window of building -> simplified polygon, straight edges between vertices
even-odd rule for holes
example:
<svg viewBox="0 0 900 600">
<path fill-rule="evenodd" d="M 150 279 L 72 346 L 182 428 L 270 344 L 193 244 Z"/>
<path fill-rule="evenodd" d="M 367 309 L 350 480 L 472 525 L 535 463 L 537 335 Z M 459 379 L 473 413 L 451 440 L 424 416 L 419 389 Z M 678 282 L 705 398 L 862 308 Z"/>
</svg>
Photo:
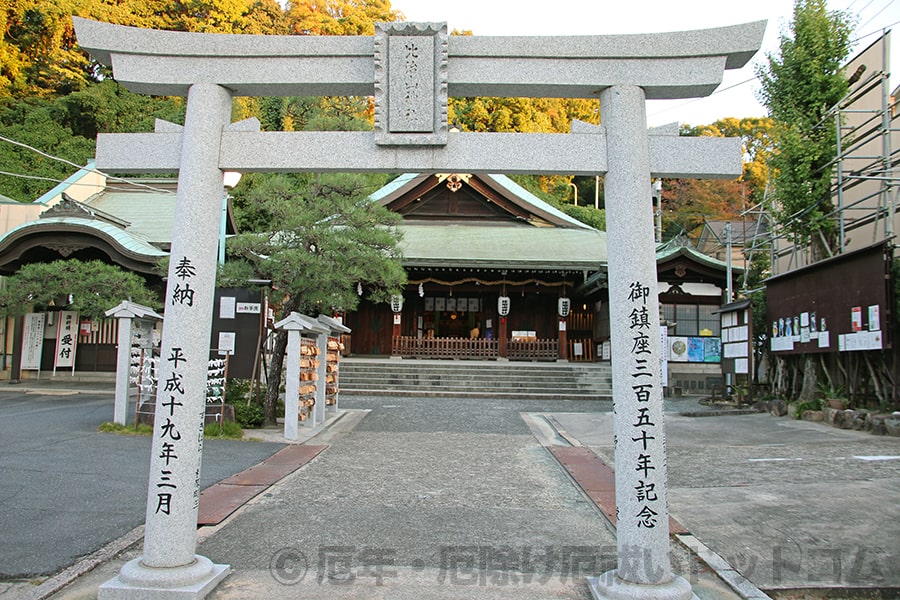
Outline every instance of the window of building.
<svg viewBox="0 0 900 600">
<path fill-rule="evenodd" d="M 661 315 L 663 320 L 670 324 L 675 323 L 674 333 L 670 328 L 670 335 L 689 337 L 710 333 L 717 338 L 720 334 L 720 320 L 718 314 L 712 314 L 720 307 L 713 305 L 681 303 L 683 304 L 661 304 Z"/>
</svg>

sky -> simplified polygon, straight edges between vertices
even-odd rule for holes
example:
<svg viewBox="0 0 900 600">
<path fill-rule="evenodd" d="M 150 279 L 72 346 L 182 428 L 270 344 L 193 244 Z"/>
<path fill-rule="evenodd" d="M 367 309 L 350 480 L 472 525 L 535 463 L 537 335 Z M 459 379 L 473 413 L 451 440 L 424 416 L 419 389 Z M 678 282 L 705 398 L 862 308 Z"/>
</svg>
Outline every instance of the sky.
<svg viewBox="0 0 900 600">
<path fill-rule="evenodd" d="M 541 35 L 604 35 L 628 33 L 650 33 L 710 28 L 764 20 L 768 21 L 762 48 L 744 68 L 725 72 L 723 82 L 712 96 L 700 99 L 649 101 L 647 109 L 648 126 L 656 126 L 674 122 L 693 125 L 709 124 L 720 118 L 766 116 L 766 110 L 757 99 L 760 87 L 755 74 L 755 65 L 763 64 L 767 53 L 777 54 L 780 36 L 790 25 L 794 0 L 753 0 L 739 3 L 722 0 L 630 0 L 559 0 L 539 3 L 535 0 L 454 0 L 450 3 L 431 0 L 391 0 L 391 7 L 403 13 L 408 21 L 447 21 L 448 29 L 471 30 L 475 36 L 511 35 L 516 36 Z M 828 9 L 846 11 L 856 17 L 855 43 L 851 57 L 878 39 L 882 30 L 895 28 L 890 61 L 900 69 L 900 0 L 829 0 Z M 891 90 L 900 85 L 900 73 L 891 79 Z"/>
</svg>

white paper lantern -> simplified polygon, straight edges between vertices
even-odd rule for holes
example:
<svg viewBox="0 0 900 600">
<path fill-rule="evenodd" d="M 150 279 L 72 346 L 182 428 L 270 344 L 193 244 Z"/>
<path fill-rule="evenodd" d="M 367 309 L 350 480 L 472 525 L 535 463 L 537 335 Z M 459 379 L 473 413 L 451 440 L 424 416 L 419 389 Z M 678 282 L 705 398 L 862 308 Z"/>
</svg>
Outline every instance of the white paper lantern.
<svg viewBox="0 0 900 600">
<path fill-rule="evenodd" d="M 507 296 L 499 296 L 498 299 L 498 311 L 499 315 L 504 317 L 509 314 L 510 306 L 510 298 Z"/>
</svg>

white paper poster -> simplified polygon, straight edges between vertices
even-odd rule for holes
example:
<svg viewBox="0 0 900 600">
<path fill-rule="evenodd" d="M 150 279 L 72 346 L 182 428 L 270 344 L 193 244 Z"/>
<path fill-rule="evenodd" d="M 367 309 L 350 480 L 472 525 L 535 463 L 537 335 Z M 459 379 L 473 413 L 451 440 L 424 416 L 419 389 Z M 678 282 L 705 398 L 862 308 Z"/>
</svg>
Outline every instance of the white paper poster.
<svg viewBox="0 0 900 600">
<path fill-rule="evenodd" d="M 261 303 L 255 302 L 236 302 L 236 314 L 261 314 Z"/>
<path fill-rule="evenodd" d="M 236 344 L 236 332 L 219 332 L 218 349 L 218 354 L 222 356 L 229 355 L 234 355 Z"/>
<path fill-rule="evenodd" d="M 673 337 L 668 338 L 667 346 L 668 346 L 667 360 L 674 362 L 688 362 L 688 342 L 686 337 Z"/>
<path fill-rule="evenodd" d="M 220 298 L 219 318 L 224 319 L 235 319 L 236 303 L 236 297 L 226 297 L 224 296 Z"/>
<path fill-rule="evenodd" d="M 43 344 L 43 335 L 45 316 L 43 313 L 27 313 L 24 318 L 21 369 L 26 370 L 40 370 L 42 348 Z"/>
<path fill-rule="evenodd" d="M 669 355 L 668 332 L 668 326 L 660 326 L 659 329 L 661 344 L 660 360 L 661 366 L 661 384 L 664 388 L 668 386 L 668 367 Z"/>
<path fill-rule="evenodd" d="M 880 314 L 879 305 L 872 305 L 868 307 L 868 327 L 869 331 L 880 331 Z"/>
</svg>

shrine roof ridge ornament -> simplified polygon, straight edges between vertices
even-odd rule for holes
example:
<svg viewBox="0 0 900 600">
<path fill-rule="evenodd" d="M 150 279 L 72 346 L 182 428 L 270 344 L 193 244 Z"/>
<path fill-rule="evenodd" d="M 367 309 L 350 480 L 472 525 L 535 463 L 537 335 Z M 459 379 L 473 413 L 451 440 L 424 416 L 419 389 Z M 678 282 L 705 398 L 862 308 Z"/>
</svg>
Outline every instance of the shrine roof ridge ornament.
<svg viewBox="0 0 900 600">
<path fill-rule="evenodd" d="M 592 98 L 609 86 L 626 84 L 641 86 L 650 100 L 709 96 L 721 82 L 723 70 L 743 67 L 760 47 L 767 22 L 760 21 L 710 29 L 663 33 L 592 36 L 448 36 L 447 88 L 449 96 L 495 96 Z M 373 95 L 376 78 L 374 60 L 375 36 L 290 36 L 198 33 L 152 30 L 116 25 L 73 17 L 79 45 L 97 61 L 114 67 L 117 81 L 132 91 L 145 94 L 184 95 L 193 83 L 215 83 L 228 88 L 235 95 L 267 96 L 298 95 Z M 395 28 L 422 24 L 388 23 L 382 25 Z"/>
</svg>

